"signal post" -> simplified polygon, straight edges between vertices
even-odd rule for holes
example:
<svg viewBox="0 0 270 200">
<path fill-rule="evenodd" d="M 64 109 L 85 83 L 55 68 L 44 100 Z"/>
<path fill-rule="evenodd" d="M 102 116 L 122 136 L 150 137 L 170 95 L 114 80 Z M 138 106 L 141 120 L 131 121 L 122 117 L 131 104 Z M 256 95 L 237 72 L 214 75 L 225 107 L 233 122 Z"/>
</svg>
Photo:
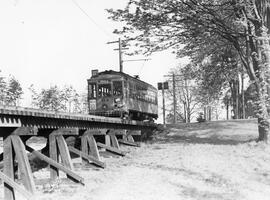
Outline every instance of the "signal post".
<svg viewBox="0 0 270 200">
<path fill-rule="evenodd" d="M 163 109 L 163 123 L 164 127 L 166 127 L 165 116 L 165 102 L 164 91 L 165 89 L 169 89 L 168 84 L 168 82 L 159 82 L 158 85 L 158 90 L 162 90 L 162 95 Z"/>
</svg>

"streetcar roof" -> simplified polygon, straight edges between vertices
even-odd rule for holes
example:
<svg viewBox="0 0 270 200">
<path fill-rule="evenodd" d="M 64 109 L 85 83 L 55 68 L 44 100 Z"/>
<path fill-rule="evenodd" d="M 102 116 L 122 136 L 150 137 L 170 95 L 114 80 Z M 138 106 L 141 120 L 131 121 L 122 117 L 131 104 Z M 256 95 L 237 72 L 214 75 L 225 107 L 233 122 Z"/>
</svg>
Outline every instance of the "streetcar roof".
<svg viewBox="0 0 270 200">
<path fill-rule="evenodd" d="M 104 75 L 118 75 L 126 78 L 131 79 L 146 85 L 154 88 L 155 90 L 156 88 L 150 84 L 143 81 L 137 78 L 131 76 L 125 73 L 111 70 L 104 70 L 106 71 L 99 72 L 95 75 L 94 75 L 89 79 L 87 80 L 89 81 L 97 79 L 101 76 Z"/>
</svg>

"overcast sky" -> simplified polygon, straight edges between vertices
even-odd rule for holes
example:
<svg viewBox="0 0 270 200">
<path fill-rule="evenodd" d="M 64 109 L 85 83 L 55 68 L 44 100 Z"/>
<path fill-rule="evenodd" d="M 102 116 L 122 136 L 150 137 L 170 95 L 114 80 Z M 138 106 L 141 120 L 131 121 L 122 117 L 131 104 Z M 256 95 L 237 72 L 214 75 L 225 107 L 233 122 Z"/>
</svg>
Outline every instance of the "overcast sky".
<svg viewBox="0 0 270 200">
<path fill-rule="evenodd" d="M 27 89 L 32 83 L 36 89 L 47 88 L 51 85 L 73 85 L 78 92 L 86 92 L 86 81 L 90 76 L 92 69 L 106 70 L 119 70 L 118 53 L 112 49 L 117 48 L 117 44 L 106 44 L 107 42 L 117 40 L 119 36 L 112 34 L 113 30 L 122 25 L 107 19 L 108 15 L 105 10 L 107 8 L 123 8 L 126 4 L 127 0 L 0 0 L 0 69 L 4 75 L 14 75 L 22 85 L 27 98 Z M 141 79 L 155 86 L 160 81 L 164 80 L 163 76 L 180 62 L 175 59 L 175 56 L 167 52 L 163 52 L 152 55 L 150 61 L 142 62 L 124 62 L 124 72 L 133 75 L 139 75 Z M 124 56 L 124 60 L 128 59 L 143 58 L 143 56 L 130 57 Z M 27 99 L 23 103 L 27 106 Z"/>
</svg>

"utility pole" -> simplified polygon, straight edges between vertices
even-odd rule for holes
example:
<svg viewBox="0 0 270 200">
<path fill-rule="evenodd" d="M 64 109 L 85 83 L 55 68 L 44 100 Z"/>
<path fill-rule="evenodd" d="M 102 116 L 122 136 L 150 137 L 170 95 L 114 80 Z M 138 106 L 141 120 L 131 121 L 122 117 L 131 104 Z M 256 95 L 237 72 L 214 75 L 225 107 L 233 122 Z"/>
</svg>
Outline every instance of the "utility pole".
<svg viewBox="0 0 270 200">
<path fill-rule="evenodd" d="M 173 92 L 173 101 L 174 123 L 177 123 L 177 108 L 176 91 L 176 87 L 179 88 L 183 88 L 183 92 L 186 94 L 184 96 L 185 100 L 183 103 L 183 113 L 185 120 L 185 121 L 187 124 L 190 120 L 190 115 L 189 117 L 190 109 L 190 95 L 189 88 L 195 88 L 198 86 L 193 86 L 188 84 L 188 80 L 190 79 L 186 79 L 184 75 L 172 73 L 173 74 L 168 75 L 164 75 L 164 77 L 168 77 L 172 78 Z M 182 86 L 176 85 L 176 81 L 183 81 L 183 82 Z M 178 79 L 175 77 L 182 77 L 182 79 Z"/>
<path fill-rule="evenodd" d="M 120 72 L 123 72 L 123 65 L 122 54 L 122 50 L 121 39 L 120 37 L 118 41 L 119 47 L 118 49 L 119 53 L 119 64 Z"/>
<path fill-rule="evenodd" d="M 175 76 L 174 72 L 172 76 L 173 80 L 173 102 L 174 110 L 173 108 L 174 112 L 174 124 L 176 124 L 176 95 L 175 80 Z"/>
<path fill-rule="evenodd" d="M 119 53 L 119 71 L 122 72 L 123 72 L 123 62 L 138 61 L 146 61 L 151 59 L 139 59 L 127 60 L 123 60 L 123 50 L 127 50 L 129 48 L 125 48 L 123 47 L 121 38 L 120 37 L 117 41 L 107 42 L 107 44 L 119 43 L 118 44 L 118 48 L 113 50 L 117 50 Z"/>
<path fill-rule="evenodd" d="M 122 72 L 123 72 L 123 64 L 122 55 L 122 51 L 127 49 L 129 48 L 123 48 L 122 45 L 122 41 L 120 37 L 117 41 L 107 42 L 107 44 L 119 43 L 118 44 L 118 49 L 114 49 L 114 50 L 118 50 L 119 54 L 119 71 Z"/>
<path fill-rule="evenodd" d="M 176 110 L 177 105 L 176 98 L 176 77 L 183 77 L 183 75 L 177 75 L 174 73 L 171 75 L 166 75 L 163 77 L 172 77 L 173 91 L 173 106 L 174 120 L 173 118 L 174 123 L 175 125 L 177 121 Z"/>
<path fill-rule="evenodd" d="M 184 83 L 184 87 L 186 91 L 186 114 L 185 119 L 186 117 L 186 123 L 190 123 L 190 108 L 189 95 L 189 91 L 187 79 L 185 77 Z"/>
<path fill-rule="evenodd" d="M 162 95 L 163 109 L 163 123 L 164 127 L 166 127 L 165 118 L 166 117 L 165 114 L 165 103 L 164 90 L 164 85 L 162 88 Z"/>
</svg>

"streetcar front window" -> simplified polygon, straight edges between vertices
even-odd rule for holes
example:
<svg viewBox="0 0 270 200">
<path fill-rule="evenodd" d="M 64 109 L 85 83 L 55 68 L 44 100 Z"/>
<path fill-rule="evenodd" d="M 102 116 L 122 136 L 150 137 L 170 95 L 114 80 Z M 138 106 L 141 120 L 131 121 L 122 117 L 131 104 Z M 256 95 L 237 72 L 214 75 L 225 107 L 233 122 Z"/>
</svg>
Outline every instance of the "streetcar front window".
<svg viewBox="0 0 270 200">
<path fill-rule="evenodd" d="M 102 84 L 98 85 L 98 96 L 101 97 L 111 96 L 111 84 Z"/>
<path fill-rule="evenodd" d="M 113 84 L 113 95 L 116 96 L 122 95 L 123 94 L 122 90 L 123 91 L 122 85 L 122 81 L 114 81 Z"/>
</svg>

